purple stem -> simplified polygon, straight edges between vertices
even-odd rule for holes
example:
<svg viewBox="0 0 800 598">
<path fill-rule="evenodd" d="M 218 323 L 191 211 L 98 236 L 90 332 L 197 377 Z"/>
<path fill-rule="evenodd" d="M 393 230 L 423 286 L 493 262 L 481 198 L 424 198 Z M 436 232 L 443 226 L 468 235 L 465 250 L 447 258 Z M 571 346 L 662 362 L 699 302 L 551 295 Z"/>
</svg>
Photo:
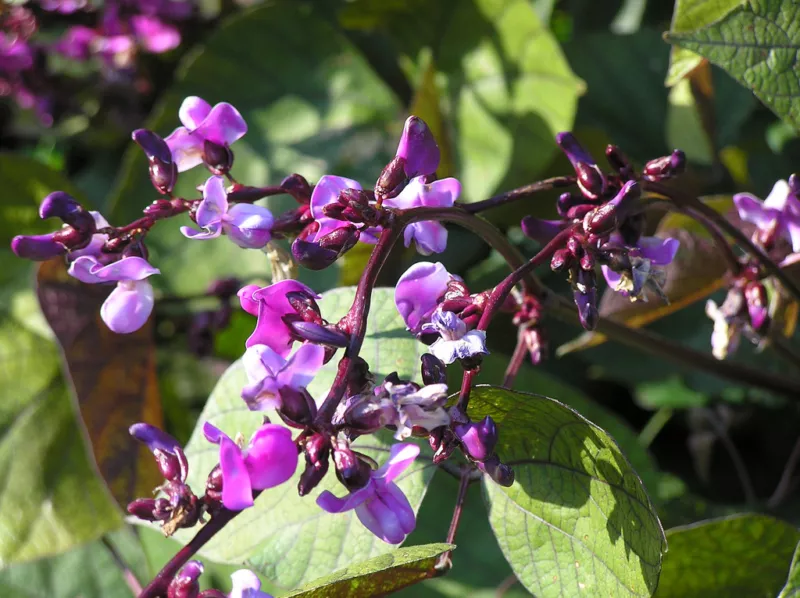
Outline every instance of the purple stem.
<svg viewBox="0 0 800 598">
<path fill-rule="evenodd" d="M 523 363 L 527 353 L 527 349 L 523 333 L 524 329 L 520 326 L 516 345 L 510 361 L 505 373 L 502 386 L 509 389 L 512 389 L 516 377 Z"/>
<path fill-rule="evenodd" d="M 505 192 L 482 201 L 466 204 L 459 204 L 467 213 L 474 214 L 502 205 L 530 197 L 536 193 L 574 185 L 576 182 L 576 176 L 561 176 L 535 182 L 525 186 Z"/>
</svg>

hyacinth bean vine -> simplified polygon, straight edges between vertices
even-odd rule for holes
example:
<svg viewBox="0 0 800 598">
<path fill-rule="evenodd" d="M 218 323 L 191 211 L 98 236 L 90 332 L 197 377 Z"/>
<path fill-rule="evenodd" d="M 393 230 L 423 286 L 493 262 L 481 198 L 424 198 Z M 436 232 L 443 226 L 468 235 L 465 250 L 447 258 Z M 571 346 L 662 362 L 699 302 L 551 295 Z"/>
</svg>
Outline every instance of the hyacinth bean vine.
<svg viewBox="0 0 800 598">
<path fill-rule="evenodd" d="M 559 132 L 553 137 L 567 171 L 477 201 L 470 172 L 454 176 L 445 126 L 406 112 L 385 128 L 399 133 L 391 160 L 359 180 L 334 173 L 297 172 L 262 187 L 236 157 L 254 123 L 244 105 L 190 94 L 170 111 L 171 127 L 136 128 L 131 135 L 138 158 L 145 157 L 153 196 L 123 212 L 93 209 L 75 193 L 53 188 L 38 203 L 38 217 L 54 225 L 47 233 L 15 235 L 9 242 L 15 258 L 65 266 L 60 288 L 106 289 L 92 313 L 114 338 L 134 338 L 154 322 L 158 307 L 179 301 L 156 282 L 174 266 L 153 238 L 170 229 L 183 244 L 270 255 L 272 280 L 221 278 L 194 300 L 219 299 L 219 312 L 204 312 L 204 330 L 222 331 L 235 316 L 248 328 L 186 444 L 154 421 L 129 421 L 129 435 L 154 458 L 160 481 L 154 492 L 126 500 L 128 521 L 181 543 L 151 580 L 138 580 L 110 540 L 102 538 L 138 598 L 266 598 L 283 589 L 296 596 L 385 595 L 457 569 L 469 495 L 480 484 L 488 512 L 488 524 L 517 581 L 534 595 L 698 596 L 731 590 L 772 595 L 771 575 L 787 580 L 782 596 L 791 595 L 797 574 L 798 530 L 766 515 L 743 515 L 665 532 L 651 496 L 670 495 L 671 477 L 650 475 L 645 447 L 672 416 L 672 407 L 659 409 L 628 452 L 627 428 L 592 424 L 597 411 L 565 396 L 544 397 L 533 383 L 514 391 L 529 369 L 553 357 L 552 332 L 561 323 L 581 326 L 588 344 L 610 339 L 658 362 L 755 390 L 765 402 L 800 398 L 800 378 L 740 359 L 752 349 L 797 368 L 800 356 L 791 343 L 800 291 L 795 271 L 800 251 L 800 176 L 787 171 L 764 199 L 746 191 L 732 195 L 727 213 L 695 194 L 687 147 L 633 162 L 620 144 L 605 144 L 605 156 L 579 132 Z M 188 1 L 47 2 L 9 7 L 0 34 L 0 90 L 50 128 L 72 111 L 45 55 L 82 63 L 92 75 L 128 90 L 141 88 L 147 55 L 174 52 L 200 19 L 201 5 Z M 652 225 L 662 214 L 703 235 L 724 267 L 713 288 L 697 292 L 711 333 L 698 343 L 678 343 L 618 314 L 648 304 L 654 312 L 692 303 L 671 292 L 695 237 Z M 672 65 L 687 69 L 697 98 L 704 82 L 695 78 L 711 60 L 740 80 L 759 65 L 720 58 L 716 47 L 745 47 L 732 31 L 752 17 L 783 25 L 780 1 L 739 3 L 730 8 L 696 8 L 708 21 L 700 33 L 684 28 L 679 0 L 670 40 L 677 44 Z M 399 547 L 420 528 L 420 509 L 433 474 L 454 477 L 449 528 L 431 544 Z M 484 284 L 447 270 L 455 234 L 465 234 L 491 250 L 496 281 Z M 707 424 L 728 451 L 749 507 L 758 503 L 750 477 L 728 433 L 735 426 L 704 406 Z M 308 272 L 334 272 L 350 259 L 358 264 L 354 288 L 321 292 Z M 721 554 L 743 563 L 711 583 L 675 573 L 676 563 L 715 570 Z M 794 488 L 800 440 L 764 510 L 779 510 Z M 766 85 L 756 85 L 754 93 L 789 123 L 797 116 Z M 495 350 L 497 336 L 509 322 L 514 331 L 513 355 L 505 361 Z M 521 235 L 515 240 L 492 217 L 512 208 Z M 42 36 L 41 23 L 76 15 L 81 22 Z M 743 571 L 778 554 L 781 565 L 745 579 Z M 55 309 L 59 341 L 79 325 Z M 209 571 L 215 560 L 238 565 L 223 581 Z M 390 276 L 399 254 L 416 256 L 399 276 Z M 323 535 L 342 545 L 332 557 L 319 539 Z M 540 218 L 546 198 L 554 198 L 553 219 Z M 47 304 L 47 281 L 39 279 L 38 300 Z M 186 182 L 200 171 L 203 182 L 187 193 Z M 499 366 L 503 383 L 489 376 Z"/>
</svg>

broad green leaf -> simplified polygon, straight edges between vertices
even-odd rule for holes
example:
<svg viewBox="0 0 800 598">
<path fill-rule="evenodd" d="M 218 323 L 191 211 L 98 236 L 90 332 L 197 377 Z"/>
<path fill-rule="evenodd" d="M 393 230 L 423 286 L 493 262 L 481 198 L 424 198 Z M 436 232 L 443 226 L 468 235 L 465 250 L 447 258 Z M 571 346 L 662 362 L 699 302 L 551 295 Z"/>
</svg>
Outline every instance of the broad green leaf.
<svg viewBox="0 0 800 598">
<path fill-rule="evenodd" d="M 639 478 L 612 438 L 605 432 L 562 403 L 545 397 L 483 385 L 473 388 L 469 411 L 473 419 L 489 414 L 494 418 L 501 432 L 497 450 L 499 457 L 514 466 L 516 481 L 510 488 L 504 488 L 487 479 L 484 486 L 491 524 L 500 545 L 518 578 L 528 590 L 541 597 L 571 595 L 648 596 L 655 592 L 666 544 L 659 520 Z"/>
<path fill-rule="evenodd" d="M 391 552 L 394 547 L 382 542 L 362 526 L 353 512 L 335 515 L 324 513 L 314 502 L 321 490 L 328 489 L 340 496 L 346 493 L 331 471 L 317 490 L 302 498 L 297 496 L 296 483 L 303 466 L 302 462 L 294 479 L 281 486 L 264 492 L 258 499 L 254 508 L 246 510 L 222 530 L 204 549 L 203 555 L 215 561 L 226 563 L 247 563 L 279 585 L 292 588 L 356 562 Z M 231 435 L 241 432 L 248 437 L 261 423 L 261 414 L 248 411 L 239 394 L 247 381 L 241 362 L 237 362 L 224 374 L 208 401 L 186 450 L 191 466 L 190 485 L 202 488 L 208 473 L 218 462 L 218 449 L 205 440 L 200 429 L 203 422 L 209 421 Z M 368 333 L 361 352 L 378 379 L 393 371 L 406 378 L 417 378 L 423 346 L 409 335 L 394 305 L 393 289 L 376 289 L 373 294 Z M 434 470 L 422 456 L 406 473 L 399 483 L 416 511 L 419 507 Z M 334 321 L 345 314 L 351 305 L 354 293 L 352 287 L 325 293 L 319 304 L 324 318 Z M 318 401 L 324 398 L 334 378 L 338 360 L 336 356 L 320 372 L 308 389 Z M 381 463 L 385 459 L 392 441 L 384 435 L 363 438 L 355 445 Z M 184 541 L 192 534 L 188 532 L 179 536 Z"/>
<path fill-rule="evenodd" d="M 11 598 L 131 598 L 132 593 L 119 566 L 115 561 L 109 548 L 103 541 L 98 540 L 70 550 L 62 555 L 17 565 L 0 571 L 0 595 Z M 118 553 L 141 583 L 147 583 L 149 573 L 145 557 L 136 535 L 130 529 L 123 529 L 103 537 Z"/>
<path fill-rule="evenodd" d="M 308 583 L 298 590 L 287 595 L 287 597 L 306 598 L 369 598 L 374 596 L 387 594 L 417 583 L 432 576 L 433 567 L 438 556 L 449 550 L 453 550 L 455 545 L 441 543 L 402 548 L 347 567 L 332 574 Z"/>
<path fill-rule="evenodd" d="M 710 25 L 743 4 L 744 0 L 676 0 L 671 27 L 671 32 L 686 32 L 696 30 Z M 671 50 L 669 70 L 667 76 L 666 85 L 671 86 L 675 85 L 692 71 L 699 66 L 703 58 L 695 53 L 687 49 L 676 47 Z"/>
<path fill-rule="evenodd" d="M 178 124 L 178 109 L 185 96 L 197 95 L 212 103 L 226 101 L 236 106 L 248 124 L 248 135 L 234 144 L 235 162 L 232 175 L 248 185 L 278 184 L 284 176 L 297 171 L 313 183 L 324 174 L 335 174 L 357 179 L 370 186 L 393 154 L 397 139 L 386 130 L 390 123 L 403 123 L 396 99 L 356 49 L 310 2 L 270 2 L 239 13 L 220 27 L 199 50 L 190 54 L 182 65 L 176 83 L 166 93 L 146 126 L 166 137 Z M 243 251 L 225 238 L 210 242 L 187 242 L 177 228 L 191 224 L 187 217 L 157 226 L 147 239 L 154 261 L 162 271 L 162 276 L 152 280 L 171 292 L 200 293 L 215 277 L 236 275 L 241 277 L 268 276 L 268 259 L 258 250 Z M 107 207 L 107 216 L 116 224 L 132 219 L 157 195 L 149 181 L 146 156 L 132 143 L 123 162 L 122 172 Z M 188 198 L 197 196 L 194 187 L 210 175 L 201 166 L 180 175 L 176 193 Z M 293 200 L 282 198 L 266 203 L 277 214 L 296 206 Z M 202 264 L 203 268 L 189 268 L 186 264 Z"/>
<path fill-rule="evenodd" d="M 765 515 L 745 514 L 707 521 L 668 530 L 667 535 L 670 549 L 664 558 L 663 567 L 657 595 L 661 598 L 704 598 L 711 596 L 720 598 L 769 597 L 778 595 L 786 580 L 790 561 L 800 537 L 800 532 L 792 525 Z"/>
<path fill-rule="evenodd" d="M 777 598 L 793 598 L 799 594 L 800 594 L 800 544 L 798 544 L 793 555 L 787 581 Z"/>
<path fill-rule="evenodd" d="M 354 28 L 377 27 L 389 35 L 409 62 L 416 64 L 422 53 L 430 52 L 437 71 L 436 81 L 441 88 L 442 108 L 455 151 L 456 175 L 463 183 L 463 200 L 470 201 L 484 199 L 493 193 L 527 183 L 545 168 L 556 150 L 554 136 L 557 132 L 572 129 L 578 97 L 584 86 L 570 69 L 555 38 L 540 20 L 530 0 L 475 0 L 431 3 L 421 0 L 400 3 L 377 0 L 358 0 L 347 4 L 340 17 L 345 27 Z"/>
<path fill-rule="evenodd" d="M 749 89 L 780 117 L 796 127 L 800 126 L 800 74 L 796 62 L 796 56 L 800 46 L 800 33 L 796 26 L 800 13 L 800 6 L 792 0 L 749 0 L 745 4 L 729 13 L 720 20 L 705 28 L 689 31 L 672 31 L 665 35 L 668 42 L 698 53 L 724 69 L 740 83 Z"/>
</svg>

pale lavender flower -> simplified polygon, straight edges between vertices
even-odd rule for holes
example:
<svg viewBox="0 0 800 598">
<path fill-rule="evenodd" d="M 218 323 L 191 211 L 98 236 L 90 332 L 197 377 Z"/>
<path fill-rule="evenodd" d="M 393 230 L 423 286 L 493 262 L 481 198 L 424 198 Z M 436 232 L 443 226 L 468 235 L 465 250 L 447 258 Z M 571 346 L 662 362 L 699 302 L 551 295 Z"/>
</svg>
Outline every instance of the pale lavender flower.
<svg viewBox="0 0 800 598">
<path fill-rule="evenodd" d="M 446 293 L 448 284 L 453 277 L 441 263 L 420 262 L 413 265 L 399 278 L 395 291 L 395 304 L 408 329 L 415 333 L 419 332 L 423 324 L 427 322 L 437 306 L 440 298 Z"/>
<path fill-rule="evenodd" d="M 764 202 L 750 193 L 741 193 L 733 196 L 733 200 L 741 219 L 754 225 L 762 232 L 769 232 L 774 231 L 779 237 L 791 242 L 793 252 L 800 252 L 800 201 L 788 183 L 784 180 L 778 180 Z"/>
<path fill-rule="evenodd" d="M 438 310 L 433 313 L 430 323 L 423 325 L 422 332 L 430 332 L 437 333 L 441 336 L 430 347 L 430 352 L 446 364 L 451 364 L 457 359 L 463 359 L 488 354 L 486 346 L 486 331 L 476 330 L 468 331 L 465 322 L 452 312 Z"/>
<path fill-rule="evenodd" d="M 255 345 L 248 347 L 242 359 L 249 382 L 242 392 L 242 397 L 251 410 L 278 409 L 282 404 L 281 391 L 286 388 L 297 391 L 304 389 L 312 380 L 323 364 L 325 353 L 324 346 L 307 343 L 302 345 L 286 359 L 266 345 Z"/>
<path fill-rule="evenodd" d="M 342 498 L 338 498 L 329 491 L 323 491 L 317 499 L 317 504 L 324 510 L 330 513 L 340 513 L 355 509 L 356 514 L 363 525 L 384 542 L 395 544 L 403 542 L 408 534 L 414 529 L 416 524 L 414 511 L 405 495 L 393 481 L 410 466 L 419 453 L 419 446 L 412 444 L 395 444 L 391 449 L 388 461 L 376 471 L 371 472 L 369 481 L 366 486 L 354 491 Z"/>
<path fill-rule="evenodd" d="M 251 571 L 246 569 L 242 569 L 231 574 L 232 584 L 232 591 L 229 593 L 228 598 L 274 598 L 270 594 L 260 591 L 261 587 L 261 582 L 257 575 Z"/>
<path fill-rule="evenodd" d="M 674 238 L 641 237 L 634 248 L 629 251 L 628 256 L 631 263 L 630 271 L 616 272 L 606 265 L 602 265 L 602 272 L 609 286 L 618 292 L 633 299 L 646 299 L 642 292 L 649 286 L 663 297 L 663 286 L 666 280 L 666 274 L 663 268 L 671 263 L 677 253 L 680 244 L 678 240 Z M 611 234 L 611 242 L 621 243 L 622 239 L 619 233 Z"/>
</svg>

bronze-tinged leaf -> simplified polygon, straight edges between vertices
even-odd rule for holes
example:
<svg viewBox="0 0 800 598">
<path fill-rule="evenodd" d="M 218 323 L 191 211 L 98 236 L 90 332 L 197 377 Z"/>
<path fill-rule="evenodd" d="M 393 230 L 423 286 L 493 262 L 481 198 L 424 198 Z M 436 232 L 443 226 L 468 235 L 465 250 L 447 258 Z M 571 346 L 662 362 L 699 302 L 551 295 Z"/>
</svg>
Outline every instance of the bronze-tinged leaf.
<svg viewBox="0 0 800 598">
<path fill-rule="evenodd" d="M 37 274 L 37 294 L 43 313 L 61 345 L 64 369 L 72 385 L 99 470 L 117 501 L 124 506 L 134 498 L 149 495 L 161 480 L 151 454 L 128 435 L 128 426 L 140 421 L 162 426 L 163 417 L 156 375 L 156 358 L 152 317 L 139 331 L 126 335 L 113 333 L 100 319 L 100 307 L 114 286 L 84 284 L 68 276 L 63 260 L 55 259 L 40 264 Z"/>
<path fill-rule="evenodd" d="M 727 264 L 725 258 L 711 240 L 685 230 L 673 230 L 658 231 L 659 238 L 672 237 L 680 240 L 680 248 L 675 259 L 667 268 L 667 280 L 663 290 L 671 302 L 667 303 L 655 296 L 651 296 L 649 302 L 639 301 L 633 302 L 612 289 L 606 289 L 600 301 L 599 310 L 602 316 L 634 328 L 641 327 L 679 310 L 705 297 L 723 287 Z M 559 356 L 575 351 L 589 348 L 600 344 L 608 340 L 600 333 L 588 332 L 558 348 L 557 352 Z"/>
</svg>

